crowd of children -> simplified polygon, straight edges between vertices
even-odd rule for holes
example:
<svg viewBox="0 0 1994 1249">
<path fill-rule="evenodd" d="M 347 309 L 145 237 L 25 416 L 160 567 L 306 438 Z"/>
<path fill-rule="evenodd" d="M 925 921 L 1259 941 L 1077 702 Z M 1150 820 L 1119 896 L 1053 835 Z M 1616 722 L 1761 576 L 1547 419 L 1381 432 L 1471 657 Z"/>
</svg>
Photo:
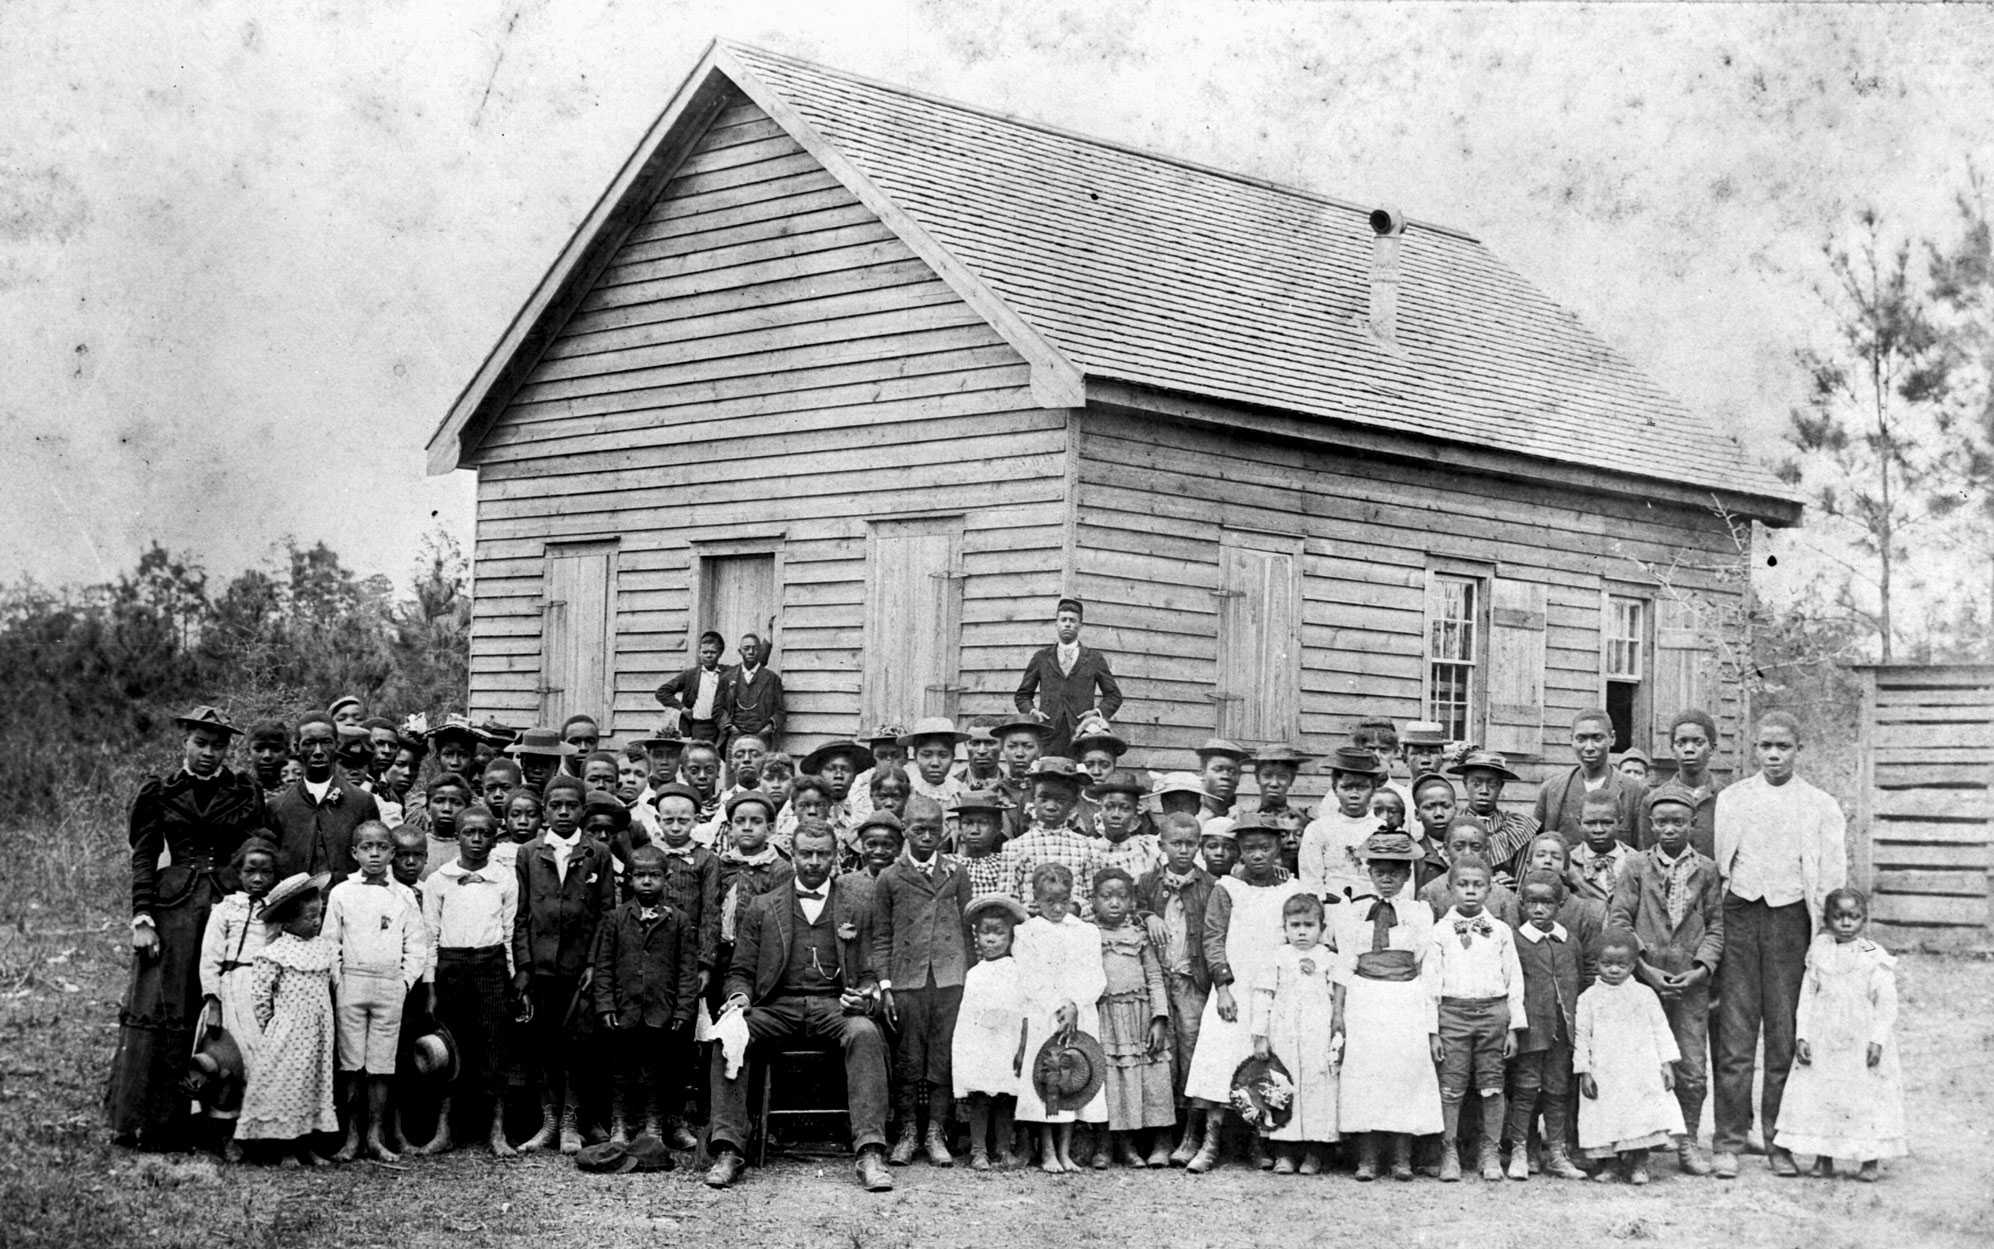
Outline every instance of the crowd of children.
<svg viewBox="0 0 1994 1249">
<path fill-rule="evenodd" d="M 700 1124 L 739 1071 L 770 982 L 827 1003 L 850 1056 L 853 1018 L 890 1055 L 888 1124 L 854 1131 L 867 1187 L 891 1187 L 878 1163 L 950 1165 L 962 1144 L 976 1170 L 1034 1164 L 1049 1174 L 1120 1165 L 1208 1172 L 1240 1156 L 1279 1174 L 1528 1181 L 1533 1175 L 1649 1183 L 1651 1150 L 1671 1148 L 1680 1173 L 1734 1175 L 1751 1116 L 1752 1049 L 1765 1034 L 1764 1146 L 1775 1171 L 1793 1174 L 1796 1153 L 1876 1179 L 1879 1160 L 1905 1153 L 1891 957 L 1863 937 L 1866 899 L 1842 886 L 1839 811 L 1792 773 L 1798 727 L 1776 712 L 1756 726 L 1757 774 L 1727 790 L 1707 770 L 1716 724 L 1690 709 L 1671 728 L 1678 769 L 1660 786 L 1608 759 L 1609 717 L 1587 710 L 1571 726 L 1577 766 L 1539 786 L 1534 816 L 1498 804 L 1514 774 L 1499 754 L 1439 741 L 1438 726 L 1368 721 L 1327 759 L 1328 797 L 1313 811 L 1290 799 L 1305 753 L 1208 741 L 1194 770 L 1144 778 L 1120 766 L 1128 744 L 1097 714 L 1071 726 L 1071 758 L 1040 753 L 1055 730 L 1032 714 L 967 728 L 933 718 L 789 757 L 752 732 L 730 732 L 725 748 L 664 732 L 606 751 L 592 718 L 517 732 L 460 718 L 393 725 L 345 699 L 292 725 L 253 725 L 247 775 L 221 764 L 235 729 L 212 707 L 184 716 L 185 768 L 142 792 L 132 814 L 135 964 L 110 1091 L 120 1137 L 154 1146 L 182 1139 L 192 1097 L 218 1149 L 293 1165 L 375 1158 L 481 1140 L 494 1155 L 553 1148 L 599 1165 L 701 1147 Z M 835 934 L 770 956 L 771 897 L 794 894 L 804 926 L 833 898 Z M 1715 1163 L 1696 1143 L 1714 1054 L 1719 1080 Z M 710 1184 L 740 1177 L 740 1141 L 715 1139 Z M 524 1140 L 508 1127 L 538 1107 Z"/>
</svg>

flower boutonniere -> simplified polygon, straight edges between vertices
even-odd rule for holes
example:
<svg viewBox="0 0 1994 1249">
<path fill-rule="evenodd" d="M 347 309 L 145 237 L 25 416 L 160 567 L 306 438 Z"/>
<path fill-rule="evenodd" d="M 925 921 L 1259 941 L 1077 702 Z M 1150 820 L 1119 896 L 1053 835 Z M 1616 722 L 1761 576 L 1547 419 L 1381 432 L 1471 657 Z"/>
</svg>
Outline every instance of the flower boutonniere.
<svg viewBox="0 0 1994 1249">
<path fill-rule="evenodd" d="M 323 806 L 336 807 L 340 805 L 343 797 L 343 789 L 336 781 L 327 791 Z"/>
<path fill-rule="evenodd" d="M 837 925 L 837 935 L 840 940 L 853 941 L 859 936 L 855 924 L 848 922 Z"/>
</svg>

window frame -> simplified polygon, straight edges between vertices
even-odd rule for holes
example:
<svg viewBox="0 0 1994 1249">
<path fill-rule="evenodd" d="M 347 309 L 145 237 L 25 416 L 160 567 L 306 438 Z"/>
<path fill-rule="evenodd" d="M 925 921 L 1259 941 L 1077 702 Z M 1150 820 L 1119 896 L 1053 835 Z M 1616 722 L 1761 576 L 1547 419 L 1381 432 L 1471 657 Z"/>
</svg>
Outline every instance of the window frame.
<svg viewBox="0 0 1994 1249">
<path fill-rule="evenodd" d="M 1437 721 L 1446 726 L 1450 740 L 1479 741 L 1485 737 L 1488 707 L 1487 672 L 1493 568 L 1489 565 L 1450 559 L 1430 559 L 1426 570 L 1421 641 L 1422 718 Z M 1468 585 L 1473 598 L 1467 619 L 1460 621 L 1472 629 L 1467 658 L 1435 655 L 1436 627 L 1444 622 L 1435 612 L 1440 603 L 1441 587 L 1449 582 Z M 1444 664 L 1468 668 L 1465 703 L 1449 702 L 1444 715 L 1436 701 L 1440 688 L 1435 669 Z M 1459 733 L 1457 737 L 1453 708 L 1460 706 Z"/>
<path fill-rule="evenodd" d="M 1601 589 L 1598 699 L 1610 712 L 1615 705 L 1614 686 L 1632 686 L 1632 696 L 1626 699 L 1627 721 L 1624 743 L 1620 739 L 1620 726 L 1615 724 L 1613 750 L 1617 754 L 1638 748 L 1653 755 L 1653 701 L 1655 680 L 1657 612 L 1655 598 L 1646 587 L 1624 584 L 1606 583 Z M 1631 606 L 1638 614 L 1634 636 L 1627 636 L 1621 629 L 1620 607 Z M 1615 669 L 1615 648 L 1624 645 L 1636 652 L 1635 667 Z"/>
</svg>

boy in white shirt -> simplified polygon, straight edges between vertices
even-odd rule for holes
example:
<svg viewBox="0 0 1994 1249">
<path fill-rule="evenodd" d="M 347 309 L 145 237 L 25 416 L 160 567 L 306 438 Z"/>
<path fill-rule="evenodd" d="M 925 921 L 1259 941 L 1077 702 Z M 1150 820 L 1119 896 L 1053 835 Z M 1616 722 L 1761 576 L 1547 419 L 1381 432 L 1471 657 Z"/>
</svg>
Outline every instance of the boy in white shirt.
<svg viewBox="0 0 1994 1249">
<path fill-rule="evenodd" d="M 1434 925 L 1420 970 L 1430 998 L 1438 1004 L 1438 1030 L 1429 1037 L 1433 1061 L 1440 1067 L 1443 1126 L 1441 1181 L 1460 1180 L 1458 1133 L 1462 1104 L 1471 1085 L 1480 1094 L 1482 1111 L 1479 1167 L 1483 1180 L 1503 1180 L 1499 1146 L 1504 1124 L 1505 1063 L 1517 1054 L 1518 1033 L 1528 1026 L 1523 975 L 1510 926 L 1488 914 L 1483 904 L 1492 880 L 1484 861 L 1464 855 L 1450 865 L 1449 878 L 1456 902 Z"/>
<path fill-rule="evenodd" d="M 390 1095 L 395 1072 L 404 1002 L 425 965 L 428 938 L 415 892 L 392 877 L 389 870 L 395 851 L 394 837 L 384 822 L 370 820 L 356 827 L 353 851 L 360 870 L 331 888 L 320 935 L 338 951 L 335 965 L 337 1058 L 348 1114 L 348 1133 L 335 1161 L 353 1161 L 362 1151 L 362 1120 L 366 1123 L 365 1148 L 370 1157 L 386 1162 L 398 1161 L 382 1135 L 390 1120 Z"/>
</svg>

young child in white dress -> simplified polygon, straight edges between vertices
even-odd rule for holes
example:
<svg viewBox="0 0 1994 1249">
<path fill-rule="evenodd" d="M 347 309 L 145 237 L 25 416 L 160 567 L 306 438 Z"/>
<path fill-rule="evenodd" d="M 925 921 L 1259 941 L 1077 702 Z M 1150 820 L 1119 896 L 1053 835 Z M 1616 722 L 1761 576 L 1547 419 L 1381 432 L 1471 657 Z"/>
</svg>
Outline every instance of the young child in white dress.
<svg viewBox="0 0 1994 1249">
<path fill-rule="evenodd" d="M 1024 905 L 1002 893 L 976 896 L 963 911 L 980 960 L 966 972 L 962 998 L 951 1046 L 953 1095 L 965 1103 L 972 1170 L 990 1170 L 995 1155 L 997 1164 L 1009 1169 L 1019 1163 L 1013 1145 L 1013 1116 L 1023 1075 L 1027 1000 L 1017 958 L 1013 957 L 1013 940 L 1017 926 L 1028 921 Z"/>
<path fill-rule="evenodd" d="M 1578 997 L 1571 1062 L 1580 1086 L 1579 1143 L 1588 1157 L 1606 1160 L 1593 1178 L 1609 1182 L 1615 1178 L 1614 1158 L 1629 1184 L 1648 1184 L 1647 1155 L 1653 1147 L 1669 1145 L 1685 1131 L 1679 1104 L 1673 1095 L 1673 1065 L 1681 1056 L 1656 992 L 1632 978 L 1639 948 L 1638 938 L 1623 929 L 1604 933 L 1597 948 L 1598 981 Z"/>
<path fill-rule="evenodd" d="M 1290 1118 L 1269 1136 L 1276 1144 L 1274 1171 L 1278 1174 L 1318 1174 L 1325 1164 L 1324 1147 L 1338 1139 L 1337 1074 L 1342 1039 L 1333 1030 L 1336 994 L 1332 976 L 1332 951 L 1323 944 L 1325 909 L 1321 899 L 1306 893 L 1289 896 L 1283 904 L 1282 917 L 1286 940 L 1262 968 L 1253 986 L 1251 1023 L 1255 1056 L 1280 1058 L 1295 1086 Z"/>
<path fill-rule="evenodd" d="M 1233 828 L 1240 853 L 1239 875 L 1221 876 L 1206 905 L 1204 947 L 1213 986 L 1201 1023 L 1185 1092 L 1206 1109 L 1204 1141 L 1185 1169 L 1194 1173 L 1208 1172 L 1216 1163 L 1235 1068 L 1253 1053 L 1249 996 L 1261 972 L 1283 945 L 1283 906 L 1289 897 L 1308 891 L 1280 866 L 1280 830 L 1255 813 L 1239 820 Z M 1265 1154 L 1255 1137 L 1256 1152 Z"/>
<path fill-rule="evenodd" d="M 1032 889 L 1039 913 L 1018 928 L 1014 949 L 1018 976 L 1024 988 L 1026 1009 L 1024 1064 L 1032 1064 L 1044 1043 L 1056 1034 L 1075 1030 L 1099 1037 L 1098 1000 L 1107 987 L 1099 931 L 1073 914 L 1073 870 L 1061 863 L 1042 863 L 1032 872 Z M 1074 1122 L 1105 1124 L 1107 1120 L 1105 1097 L 1099 1093 L 1077 1112 L 1048 1110 L 1029 1077 L 1018 1085 L 1016 1121 L 1040 1124 L 1041 1169 L 1049 1173 L 1078 1172 L 1081 1168 L 1071 1155 Z"/>
<path fill-rule="evenodd" d="M 1867 923 L 1867 901 L 1860 892 L 1845 888 L 1832 891 L 1824 901 L 1824 931 L 1810 945 L 1796 1018 L 1795 1062 L 1783 1098 L 1774 1141 L 1793 1153 L 1815 1155 L 1818 1175 L 1833 1175 L 1834 1159 L 1860 1164 L 1856 1179 L 1872 1183 L 1880 1177 L 1879 1159 L 1907 1155 L 1901 1072 L 1894 1029 L 1897 1006 L 1893 956 L 1861 935 Z"/>
<path fill-rule="evenodd" d="M 269 935 L 261 916 L 263 900 L 277 880 L 277 846 L 263 837 L 250 837 L 238 849 L 232 862 L 241 888 L 214 905 L 203 936 L 199 977 L 203 1000 L 202 1031 L 219 1027 L 229 1033 L 242 1057 L 245 1078 L 254 1065 L 256 1047 L 261 1034 L 252 1002 L 253 966 Z M 233 1162 L 241 1159 L 241 1147 L 233 1138 L 233 1125 L 239 1113 L 239 1097 L 209 1105 L 208 1116 L 221 1122 L 230 1136 L 224 1148 L 224 1159 Z"/>
<path fill-rule="evenodd" d="M 281 881 L 268 893 L 263 920 L 276 931 L 254 962 L 252 1006 L 262 1031 L 256 1067 L 249 1075 L 236 1135 L 241 1141 L 265 1140 L 291 1147 L 281 1160 L 285 1167 L 326 1164 L 309 1146 L 312 1134 L 339 1130 L 334 1096 L 335 1032 L 331 987 L 337 951 L 319 936 L 327 877 L 298 874 Z"/>
</svg>

